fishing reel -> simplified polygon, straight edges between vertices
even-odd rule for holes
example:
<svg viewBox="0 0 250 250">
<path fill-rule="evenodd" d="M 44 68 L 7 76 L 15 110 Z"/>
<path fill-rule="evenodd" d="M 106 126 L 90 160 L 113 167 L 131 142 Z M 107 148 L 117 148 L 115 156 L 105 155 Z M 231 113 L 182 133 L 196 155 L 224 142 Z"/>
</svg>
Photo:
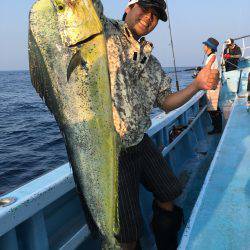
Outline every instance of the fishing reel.
<svg viewBox="0 0 250 250">
<path fill-rule="evenodd" d="M 199 73 L 202 69 L 202 68 L 203 67 L 199 66 L 195 68 L 193 73 L 192 78 L 196 78 Z"/>
</svg>

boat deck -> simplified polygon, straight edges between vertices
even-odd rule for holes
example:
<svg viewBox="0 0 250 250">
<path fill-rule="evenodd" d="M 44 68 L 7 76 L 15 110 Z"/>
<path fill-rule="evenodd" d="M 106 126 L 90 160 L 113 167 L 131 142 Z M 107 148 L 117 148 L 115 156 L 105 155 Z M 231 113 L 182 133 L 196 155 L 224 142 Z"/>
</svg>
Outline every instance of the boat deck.
<svg viewBox="0 0 250 250">
<path fill-rule="evenodd" d="M 249 249 L 250 245 L 250 146 L 250 114 L 247 110 L 246 106 L 247 98 L 236 98 L 231 114 L 212 163 L 201 192 L 192 214 L 189 224 L 186 228 L 179 249 L 238 249 Z"/>
<path fill-rule="evenodd" d="M 28 249 L 37 250 L 41 250 L 58 249 L 62 250 L 83 249 L 100 249 L 100 241 L 95 240 L 91 237 L 79 199 L 76 192 L 71 168 L 66 164 L 22 186 L 10 193 L 0 196 L 0 250 L 24 250 Z M 187 103 L 181 107 L 167 114 L 155 112 L 152 121 L 152 127 L 148 130 L 148 134 L 159 148 L 174 172 L 179 177 L 184 189 L 183 193 L 178 200 L 178 204 L 184 208 L 185 212 L 185 219 L 189 219 L 188 218 L 197 198 L 215 150 L 219 137 L 214 135 L 208 135 L 207 131 L 211 130 L 211 122 L 207 112 L 206 98 L 203 91 L 200 91 Z M 155 244 L 150 225 L 152 217 L 152 195 L 142 187 L 140 191 L 140 201 L 143 219 L 143 236 L 141 240 L 142 249 L 147 250 L 155 249 Z"/>
</svg>

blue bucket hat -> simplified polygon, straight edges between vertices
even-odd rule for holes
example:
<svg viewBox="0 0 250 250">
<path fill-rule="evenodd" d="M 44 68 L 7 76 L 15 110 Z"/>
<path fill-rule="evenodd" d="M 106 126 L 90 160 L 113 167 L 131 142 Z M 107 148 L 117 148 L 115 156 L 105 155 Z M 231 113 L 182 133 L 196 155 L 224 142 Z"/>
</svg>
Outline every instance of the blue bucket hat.
<svg viewBox="0 0 250 250">
<path fill-rule="evenodd" d="M 212 38 L 208 38 L 207 41 L 203 42 L 203 44 L 208 46 L 208 47 L 212 49 L 216 52 L 217 52 L 217 48 L 219 44 L 219 42 L 215 39 L 211 37 Z"/>
</svg>

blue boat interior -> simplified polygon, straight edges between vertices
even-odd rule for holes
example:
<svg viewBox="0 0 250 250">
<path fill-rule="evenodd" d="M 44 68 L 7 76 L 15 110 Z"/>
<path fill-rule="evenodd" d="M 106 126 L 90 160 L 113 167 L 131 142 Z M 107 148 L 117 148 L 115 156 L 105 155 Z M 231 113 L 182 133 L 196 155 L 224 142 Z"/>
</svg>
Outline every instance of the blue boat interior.
<svg viewBox="0 0 250 250">
<path fill-rule="evenodd" d="M 100 249 L 100 242 L 91 237 L 77 196 L 70 166 L 67 164 L 48 173 L 1 197 L 0 219 L 1 223 L 0 232 L 0 249 Z M 178 199 L 177 203 L 185 207 L 185 213 L 186 219 L 188 219 L 203 183 L 209 164 L 211 161 L 217 144 L 219 140 L 218 136 L 208 136 L 207 130 L 211 129 L 211 122 L 206 109 L 206 98 L 203 91 L 201 91 L 182 107 L 168 114 L 156 109 L 153 115 L 152 125 L 148 133 L 162 152 L 171 168 L 180 179 L 183 185 L 184 189 L 182 196 Z M 143 249 L 155 249 L 154 239 L 149 224 L 151 220 L 152 212 L 151 205 L 153 197 L 141 186 L 141 205 L 144 222 L 144 231 L 141 243 Z M 13 198 L 14 204 L 7 203 Z"/>
<path fill-rule="evenodd" d="M 241 63 L 238 70 L 222 73 L 222 87 L 220 104 L 225 120 L 225 127 L 222 137 L 218 135 L 210 135 L 206 132 L 212 129 L 210 118 L 208 114 L 205 92 L 201 91 L 183 106 L 167 114 L 159 110 L 154 110 L 152 117 L 152 126 L 147 132 L 161 151 L 170 166 L 181 181 L 183 188 L 183 193 L 175 202 L 184 208 L 185 218 L 185 223 L 181 232 L 179 249 L 250 249 L 250 138 L 249 85 L 250 59 L 245 58 Z M 59 249 L 63 250 L 82 249 L 101 249 L 100 241 L 91 237 L 76 191 L 71 169 L 68 163 L 30 182 L 7 194 L 0 196 L 0 250 L 38 250 Z M 150 228 L 152 213 L 151 205 L 153 197 L 141 186 L 140 195 L 140 200 L 144 223 L 144 229 L 141 241 L 142 249 L 156 249 L 153 235 Z"/>
<path fill-rule="evenodd" d="M 182 239 L 180 249 L 249 249 L 250 245 L 250 165 L 250 114 L 247 110 L 247 99 L 237 97 L 233 106 L 230 117 L 208 173 L 206 179 L 190 220 L 189 224 Z"/>
<path fill-rule="evenodd" d="M 224 116 L 227 123 L 213 159 L 197 201 L 193 209 L 192 214 L 184 232 L 178 249 L 250 249 L 250 168 L 250 126 L 249 128 L 250 116 L 249 108 L 250 100 L 250 60 L 249 57 L 242 59 L 239 63 L 237 70 L 222 73 L 222 87 L 220 95 L 220 107 L 223 111 Z M 243 44 L 245 43 L 244 39 L 249 38 L 249 36 L 238 39 L 243 39 Z M 248 47 L 244 46 L 243 55 Z"/>
</svg>

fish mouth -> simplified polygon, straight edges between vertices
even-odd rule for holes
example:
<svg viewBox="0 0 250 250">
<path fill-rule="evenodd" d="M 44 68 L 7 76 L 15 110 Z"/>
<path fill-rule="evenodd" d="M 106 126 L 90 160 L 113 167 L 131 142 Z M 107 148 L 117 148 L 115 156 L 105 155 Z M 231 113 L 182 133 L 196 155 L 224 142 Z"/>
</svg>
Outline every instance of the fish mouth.
<svg viewBox="0 0 250 250">
<path fill-rule="evenodd" d="M 68 42 L 68 46 L 69 48 L 80 47 L 84 45 L 85 43 L 89 42 L 95 38 L 97 36 L 102 34 L 102 32 L 94 34 L 87 38 L 83 40 L 76 43 L 72 44 Z"/>
</svg>

